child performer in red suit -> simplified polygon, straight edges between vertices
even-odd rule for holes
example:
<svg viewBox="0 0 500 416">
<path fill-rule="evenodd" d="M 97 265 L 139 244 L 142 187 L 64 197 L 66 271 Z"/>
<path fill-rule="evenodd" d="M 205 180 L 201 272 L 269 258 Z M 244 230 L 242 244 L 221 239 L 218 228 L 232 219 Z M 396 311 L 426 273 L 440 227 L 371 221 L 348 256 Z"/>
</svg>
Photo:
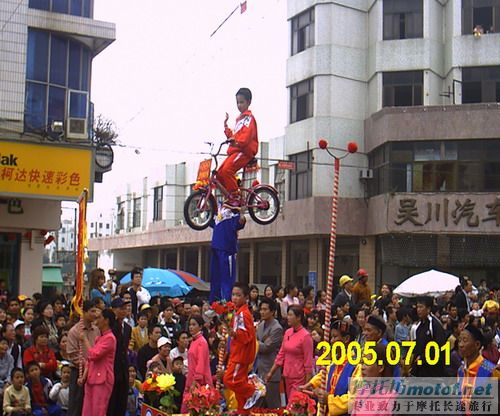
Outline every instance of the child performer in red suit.
<svg viewBox="0 0 500 416">
<path fill-rule="evenodd" d="M 237 180 L 235 176 L 236 172 L 248 164 L 248 162 L 254 158 L 258 150 L 258 141 L 257 124 L 249 108 L 252 98 L 252 92 L 247 88 L 240 88 L 236 94 L 236 102 L 240 114 L 236 120 L 235 130 L 231 130 L 227 125 L 227 121 L 229 117 L 227 113 L 224 123 L 226 137 L 232 142 L 227 151 L 228 156 L 221 165 L 217 173 L 218 179 L 231 196 L 228 202 L 235 206 L 239 204 L 239 196 Z"/>
<path fill-rule="evenodd" d="M 233 288 L 232 293 L 232 301 L 236 307 L 236 311 L 232 319 L 229 330 L 229 336 L 231 337 L 229 354 L 227 367 L 224 373 L 223 381 L 227 388 L 234 392 L 238 405 L 238 414 L 244 414 L 245 405 L 248 399 L 253 398 L 250 402 L 255 403 L 259 398 L 253 396 L 261 394 L 248 379 L 248 374 L 250 366 L 254 360 L 256 352 L 256 336 L 252 313 L 250 311 L 248 307 L 249 286 L 244 283 L 236 283 Z"/>
</svg>

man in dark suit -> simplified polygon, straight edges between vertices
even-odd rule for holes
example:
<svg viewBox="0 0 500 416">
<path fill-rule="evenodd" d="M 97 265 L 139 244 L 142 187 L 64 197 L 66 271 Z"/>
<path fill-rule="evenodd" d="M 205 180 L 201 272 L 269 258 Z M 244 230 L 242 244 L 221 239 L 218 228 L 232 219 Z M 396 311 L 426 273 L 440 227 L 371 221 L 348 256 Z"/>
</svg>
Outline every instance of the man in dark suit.
<svg viewBox="0 0 500 416">
<path fill-rule="evenodd" d="M 130 338 L 130 333 L 131 329 L 129 325 L 123 322 L 124 319 L 127 314 L 127 306 L 130 302 L 121 298 L 117 298 L 112 301 L 111 306 L 116 318 L 116 322 L 112 329 L 112 331 L 116 339 L 117 346 L 114 364 L 114 374 L 115 378 L 112 392 L 107 411 L 107 416 L 125 416 L 128 396 L 128 358 L 127 354 L 128 348 L 128 341 Z"/>
<path fill-rule="evenodd" d="M 260 309 L 261 322 L 257 325 L 257 340 L 259 344 L 257 358 L 257 375 L 263 379 L 273 366 L 275 359 L 280 348 L 283 338 L 283 329 L 274 316 L 277 309 L 277 305 L 275 301 L 269 298 L 265 298 L 261 300 Z M 278 369 L 273 376 L 267 385 L 267 391 L 264 400 L 263 406 L 269 408 L 277 408 L 281 407 L 279 384 L 281 377 L 281 370 Z"/>
<path fill-rule="evenodd" d="M 457 308 L 459 312 L 465 313 L 469 313 L 471 310 L 471 305 L 469 297 L 469 293 L 471 292 L 473 287 L 472 282 L 467 276 L 463 276 L 460 280 L 460 286 L 457 286 L 455 293 L 454 301 Z"/>
</svg>

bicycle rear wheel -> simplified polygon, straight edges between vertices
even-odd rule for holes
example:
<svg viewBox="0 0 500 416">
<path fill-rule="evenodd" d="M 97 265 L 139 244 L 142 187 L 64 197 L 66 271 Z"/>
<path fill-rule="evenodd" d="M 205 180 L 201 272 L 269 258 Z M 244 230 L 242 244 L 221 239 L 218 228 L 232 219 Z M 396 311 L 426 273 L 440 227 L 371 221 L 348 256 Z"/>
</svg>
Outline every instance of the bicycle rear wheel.
<svg viewBox="0 0 500 416">
<path fill-rule="evenodd" d="M 260 188 L 255 190 L 253 194 L 250 196 L 248 204 L 248 211 L 251 218 L 259 224 L 264 225 L 271 224 L 278 216 L 280 208 L 280 202 L 277 194 L 273 190 L 266 188 Z"/>
<path fill-rule="evenodd" d="M 186 200 L 184 206 L 184 217 L 187 224 L 193 229 L 199 231 L 206 229 L 209 225 L 210 222 L 216 213 L 216 209 L 217 205 L 215 199 L 212 194 L 208 195 L 204 190 L 198 190 L 191 194 Z"/>
</svg>

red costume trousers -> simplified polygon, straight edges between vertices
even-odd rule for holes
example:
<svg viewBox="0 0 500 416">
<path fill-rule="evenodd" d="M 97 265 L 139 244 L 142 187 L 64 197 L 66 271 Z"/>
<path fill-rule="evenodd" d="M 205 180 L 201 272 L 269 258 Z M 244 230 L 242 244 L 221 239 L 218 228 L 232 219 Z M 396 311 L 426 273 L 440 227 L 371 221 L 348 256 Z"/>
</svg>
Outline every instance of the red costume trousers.
<svg viewBox="0 0 500 416">
<path fill-rule="evenodd" d="M 228 388 L 234 392 L 238 405 L 238 410 L 243 410 L 246 402 L 253 394 L 255 390 L 255 386 L 248 381 L 248 364 L 242 364 L 231 361 L 229 361 L 228 365 L 223 378 L 223 382 Z"/>
<path fill-rule="evenodd" d="M 249 161 L 253 158 L 247 155 L 242 152 L 236 152 L 229 155 L 224 161 L 220 167 L 217 172 L 217 178 L 227 191 L 231 194 L 235 194 L 238 190 L 238 186 L 237 181 L 235 176 L 236 172 L 247 165 Z"/>
</svg>

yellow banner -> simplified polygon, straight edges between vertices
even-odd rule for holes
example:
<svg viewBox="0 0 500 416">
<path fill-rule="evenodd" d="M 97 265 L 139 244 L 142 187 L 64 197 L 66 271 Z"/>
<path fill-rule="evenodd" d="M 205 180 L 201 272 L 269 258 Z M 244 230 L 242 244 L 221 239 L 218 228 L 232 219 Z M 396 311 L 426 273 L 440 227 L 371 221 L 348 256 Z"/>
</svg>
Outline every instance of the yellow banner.
<svg viewBox="0 0 500 416">
<path fill-rule="evenodd" d="M 92 189 L 92 149 L 27 143 L 11 141 L 0 141 L 0 193 L 5 193 L 22 196 L 33 195 L 45 196 L 59 199 L 77 199 L 84 189 Z"/>
</svg>

